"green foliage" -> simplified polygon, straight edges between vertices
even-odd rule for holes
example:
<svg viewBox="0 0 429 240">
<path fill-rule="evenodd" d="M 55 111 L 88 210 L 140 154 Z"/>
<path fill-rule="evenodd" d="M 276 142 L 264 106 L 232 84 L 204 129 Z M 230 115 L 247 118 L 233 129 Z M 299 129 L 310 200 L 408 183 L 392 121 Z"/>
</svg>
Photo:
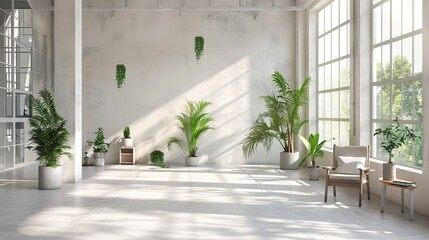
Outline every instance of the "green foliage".
<svg viewBox="0 0 429 240">
<path fill-rule="evenodd" d="M 420 137 L 416 135 L 414 130 L 405 125 L 400 125 L 397 117 L 397 118 L 393 121 L 397 123 L 383 129 L 379 128 L 375 130 L 374 136 L 379 135 L 383 136 L 380 146 L 389 154 L 389 164 L 393 156 L 393 151 L 399 148 L 407 142 L 408 139 L 414 141 Z"/>
<path fill-rule="evenodd" d="M 126 126 L 123 131 L 124 138 L 130 139 L 131 137 L 130 130 L 129 126 Z"/>
<path fill-rule="evenodd" d="M 105 153 L 107 152 L 109 147 L 110 147 L 110 143 L 106 143 L 105 141 L 104 130 L 102 127 L 99 127 L 96 132 L 95 131 L 96 136 L 94 141 L 87 141 L 88 145 L 93 147 L 93 152 L 96 153 Z"/>
<path fill-rule="evenodd" d="M 248 158 L 255 152 L 259 144 L 262 144 L 264 148 L 268 151 L 270 150 L 274 139 L 280 143 L 284 152 L 295 152 L 295 148 L 294 144 L 297 135 L 300 129 L 309 120 L 302 120 L 299 113 L 300 109 L 308 103 L 308 87 L 311 80 L 308 76 L 302 84 L 300 88 L 293 90 L 285 80 L 282 74 L 277 71 L 272 75 L 272 81 L 278 92 L 270 95 L 260 97 L 265 102 L 266 112 L 260 113 L 249 133 L 243 141 L 243 154 Z"/>
<path fill-rule="evenodd" d="M 116 67 L 116 79 L 117 87 L 118 89 L 122 88 L 125 83 L 126 75 L 126 66 L 123 64 L 117 64 Z"/>
<path fill-rule="evenodd" d="M 195 39 L 194 51 L 195 51 L 196 60 L 199 61 L 204 53 L 204 38 L 201 36 L 196 36 Z"/>
<path fill-rule="evenodd" d="M 308 140 L 304 137 L 300 135 L 299 136 L 300 139 L 303 143 L 307 149 L 308 151 L 307 155 L 303 157 L 300 161 L 299 166 L 301 166 L 305 161 L 310 156 L 312 164 L 312 167 L 316 167 L 315 162 L 316 158 L 320 158 L 324 156 L 324 152 L 321 149 L 327 141 L 328 140 L 324 140 L 319 143 L 319 133 L 315 133 L 317 134 L 310 134 Z"/>
<path fill-rule="evenodd" d="M 173 145 L 176 145 L 183 150 L 182 151 L 190 157 L 196 157 L 197 151 L 198 149 L 197 144 L 200 137 L 203 133 L 214 128 L 208 125 L 211 122 L 215 120 L 205 112 L 207 106 L 211 105 L 211 103 L 206 101 L 202 101 L 196 102 L 188 101 L 186 111 L 176 116 L 176 118 L 179 122 L 178 126 L 182 133 L 184 138 L 175 137 L 171 137 L 167 140 L 168 148 L 170 151 Z"/>
<path fill-rule="evenodd" d="M 162 151 L 158 150 L 155 150 L 151 152 L 150 155 L 151 162 L 155 164 L 155 165 L 159 167 L 164 168 L 168 167 L 164 162 L 164 153 Z"/>
<path fill-rule="evenodd" d="M 29 133 L 30 139 L 29 138 L 30 144 L 27 148 L 35 152 L 38 156 L 36 160 L 40 162 L 41 165 L 54 168 L 60 165 L 60 156 L 65 155 L 70 158 L 71 154 L 67 151 L 71 148 L 67 143 L 70 135 L 66 128 L 66 120 L 57 114 L 54 98 L 48 90 L 44 89 L 44 90 L 39 91 L 39 98 L 30 97 L 30 102 L 33 109 L 33 114 L 29 120 L 31 128 Z"/>
</svg>

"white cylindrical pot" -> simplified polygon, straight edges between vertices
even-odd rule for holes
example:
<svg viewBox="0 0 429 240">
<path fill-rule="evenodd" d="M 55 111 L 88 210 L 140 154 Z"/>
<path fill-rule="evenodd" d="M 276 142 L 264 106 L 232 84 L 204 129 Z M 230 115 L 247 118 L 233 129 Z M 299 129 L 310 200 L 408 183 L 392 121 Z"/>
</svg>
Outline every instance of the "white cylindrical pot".
<svg viewBox="0 0 429 240">
<path fill-rule="evenodd" d="M 297 170 L 299 167 L 299 152 L 295 152 L 291 153 L 287 152 L 280 152 L 280 169 L 289 170 Z"/>
<path fill-rule="evenodd" d="M 309 172 L 309 180 L 312 181 L 318 181 L 319 179 L 320 173 L 318 165 L 317 167 L 309 167 L 310 171 Z"/>
<path fill-rule="evenodd" d="M 186 160 L 186 166 L 193 167 L 194 167 L 198 166 L 199 162 L 199 157 L 186 157 L 185 162 Z"/>
<path fill-rule="evenodd" d="M 383 180 L 392 180 L 396 179 L 396 165 L 393 163 L 383 163 Z"/>
<path fill-rule="evenodd" d="M 54 167 L 39 166 L 38 171 L 38 185 L 39 189 L 43 190 L 47 190 L 60 189 L 62 185 L 62 170 L 61 166 L 60 166 L 53 168 Z"/>
<path fill-rule="evenodd" d="M 133 139 L 131 138 L 123 138 L 122 143 L 123 143 L 123 147 L 128 148 L 134 147 L 133 146 Z"/>
<path fill-rule="evenodd" d="M 94 153 L 94 165 L 98 167 L 104 166 L 105 162 L 105 154 L 103 153 L 96 153 L 98 152 Z"/>
</svg>

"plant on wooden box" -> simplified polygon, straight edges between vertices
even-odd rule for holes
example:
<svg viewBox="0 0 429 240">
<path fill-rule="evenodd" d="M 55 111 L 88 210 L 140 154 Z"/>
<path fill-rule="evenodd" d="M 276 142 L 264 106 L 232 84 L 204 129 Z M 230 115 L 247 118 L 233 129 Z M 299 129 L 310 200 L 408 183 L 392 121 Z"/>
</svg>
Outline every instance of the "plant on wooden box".
<svg viewBox="0 0 429 240">
<path fill-rule="evenodd" d="M 104 166 L 105 162 L 105 153 L 108 152 L 108 148 L 110 147 L 110 143 L 105 142 L 104 129 L 100 126 L 95 133 L 96 137 L 95 137 L 94 141 L 87 141 L 88 145 L 93 147 L 94 157 L 94 165 L 97 166 Z"/>
<path fill-rule="evenodd" d="M 196 36 L 195 38 L 195 42 L 194 49 L 197 62 L 200 60 L 204 53 L 204 38 L 201 36 Z"/>
<path fill-rule="evenodd" d="M 131 138 L 131 134 L 130 127 L 128 126 L 126 126 L 123 131 L 123 140 L 122 138 L 123 147 L 127 147 L 128 148 L 133 147 L 133 139 Z"/>
<path fill-rule="evenodd" d="M 300 111 L 308 102 L 308 87 L 311 80 L 308 76 L 298 89 L 291 88 L 280 72 L 275 71 L 272 77 L 272 81 L 278 92 L 270 95 L 260 97 L 265 103 L 266 111 L 259 114 L 254 124 L 243 141 L 243 152 L 245 157 L 248 158 L 255 152 L 260 143 L 269 152 L 274 140 L 278 141 L 283 150 L 280 154 L 280 169 L 298 169 L 299 152 L 295 151 L 295 143 L 298 133 L 302 126 L 309 121 L 301 119 Z"/>
<path fill-rule="evenodd" d="M 151 152 L 150 155 L 151 162 L 155 164 L 157 166 L 162 168 L 166 168 L 169 166 L 164 163 L 164 153 L 162 151 L 158 150 L 155 150 Z"/>
<path fill-rule="evenodd" d="M 44 90 L 39 91 L 39 98 L 30 97 L 30 101 L 33 112 L 32 116 L 29 119 L 31 129 L 29 133 L 30 138 L 29 139 L 30 144 L 27 148 L 35 152 L 38 156 L 36 160 L 39 161 L 40 165 L 38 171 L 39 176 L 38 179 L 39 189 L 56 189 L 61 188 L 62 182 L 62 174 L 60 162 L 60 158 L 63 154 L 71 158 L 71 154 L 67 151 L 71 148 L 67 145 L 69 138 L 69 133 L 66 127 L 66 121 L 57 113 L 54 98 L 52 94 L 48 90 L 44 89 Z"/>
<path fill-rule="evenodd" d="M 122 88 L 125 83 L 126 75 L 126 66 L 123 64 L 117 64 L 116 67 L 116 78 L 117 88 L 120 89 Z"/>
<path fill-rule="evenodd" d="M 209 130 L 214 129 L 208 124 L 215 120 L 205 112 L 206 107 L 212 103 L 206 101 L 202 101 L 196 102 L 188 101 L 186 111 L 176 116 L 176 118 L 179 122 L 178 126 L 182 133 L 184 137 L 171 137 L 167 140 L 168 148 L 171 151 L 172 146 L 176 145 L 181 148 L 184 153 L 187 154 L 186 161 L 186 166 L 197 166 L 199 160 L 197 156 L 198 145 L 198 141 L 203 133 L 207 132 Z"/>
<path fill-rule="evenodd" d="M 421 137 L 416 135 L 414 129 L 411 128 L 405 125 L 400 125 L 398 117 L 396 117 L 394 121 L 395 123 L 388 127 L 384 128 L 379 128 L 375 130 L 374 136 L 381 135 L 382 139 L 380 143 L 381 148 L 383 148 L 389 155 L 389 161 L 383 164 L 383 180 L 392 180 L 396 178 L 396 167 L 392 160 L 393 155 L 394 157 L 394 152 L 399 148 L 403 146 L 408 140 L 414 141 Z"/>
</svg>

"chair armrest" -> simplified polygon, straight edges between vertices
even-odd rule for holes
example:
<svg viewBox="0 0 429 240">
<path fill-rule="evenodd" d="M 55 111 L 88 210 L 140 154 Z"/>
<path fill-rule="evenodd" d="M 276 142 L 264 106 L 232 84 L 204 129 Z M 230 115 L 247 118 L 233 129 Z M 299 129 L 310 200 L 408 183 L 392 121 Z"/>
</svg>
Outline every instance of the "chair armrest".
<svg viewBox="0 0 429 240">
<path fill-rule="evenodd" d="M 360 167 L 357 169 L 361 170 L 366 173 L 372 171 L 376 171 L 373 169 L 368 168 L 370 167 Z"/>
<path fill-rule="evenodd" d="M 332 170 L 334 168 L 330 166 L 320 166 L 320 168 L 328 170 Z"/>
</svg>

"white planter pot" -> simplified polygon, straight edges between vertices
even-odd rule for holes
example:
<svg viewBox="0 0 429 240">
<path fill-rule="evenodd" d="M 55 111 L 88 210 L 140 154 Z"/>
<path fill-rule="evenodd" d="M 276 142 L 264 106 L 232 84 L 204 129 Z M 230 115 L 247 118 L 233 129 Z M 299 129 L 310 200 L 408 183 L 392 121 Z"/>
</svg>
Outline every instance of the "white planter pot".
<svg viewBox="0 0 429 240">
<path fill-rule="evenodd" d="M 105 154 L 103 153 L 94 153 L 94 165 L 98 167 L 104 166 L 105 164 Z"/>
<path fill-rule="evenodd" d="M 134 147 L 133 146 L 133 139 L 131 138 L 123 138 L 122 141 L 123 147 L 128 148 Z"/>
<path fill-rule="evenodd" d="M 194 167 L 198 166 L 199 162 L 199 157 L 186 157 L 185 162 L 186 160 L 186 166 L 190 167 Z"/>
<path fill-rule="evenodd" d="M 62 185 L 62 170 L 61 166 L 59 166 L 55 168 L 51 167 L 39 166 L 38 171 L 38 185 L 39 189 L 43 190 L 47 190 L 60 189 Z"/>
<path fill-rule="evenodd" d="M 314 181 L 318 181 L 319 179 L 320 173 L 320 169 L 317 165 L 316 167 L 309 167 L 309 180 Z"/>
<path fill-rule="evenodd" d="M 392 180 L 396 179 L 396 165 L 393 163 L 383 163 L 383 180 Z"/>
<path fill-rule="evenodd" d="M 280 152 L 280 169 L 289 170 L 296 170 L 298 169 L 299 161 L 299 152 L 295 152 L 291 153 L 287 152 Z"/>
</svg>

